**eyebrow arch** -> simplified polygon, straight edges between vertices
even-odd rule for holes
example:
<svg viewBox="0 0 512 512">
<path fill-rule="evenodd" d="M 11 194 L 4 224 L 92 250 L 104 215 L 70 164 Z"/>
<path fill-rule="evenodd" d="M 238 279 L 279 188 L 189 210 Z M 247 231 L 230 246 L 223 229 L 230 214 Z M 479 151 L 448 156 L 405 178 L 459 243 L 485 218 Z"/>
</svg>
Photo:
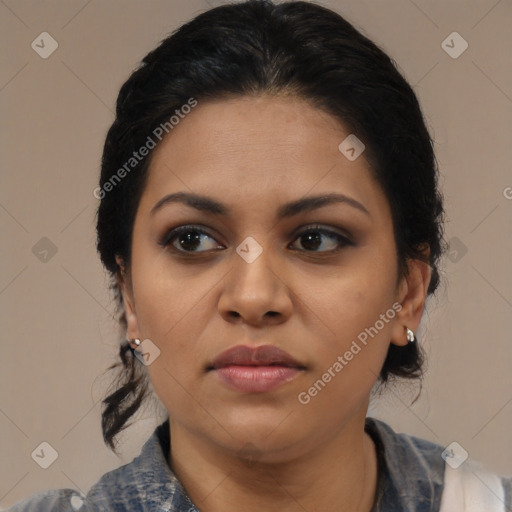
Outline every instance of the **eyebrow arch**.
<svg viewBox="0 0 512 512">
<path fill-rule="evenodd" d="M 285 204 L 278 209 L 277 216 L 279 220 L 295 216 L 302 212 L 314 210 L 330 204 L 339 203 L 344 203 L 357 209 L 370 216 L 369 212 L 363 204 L 356 200 L 346 195 L 334 193 L 330 193 L 302 198 Z M 182 203 L 201 211 L 218 215 L 226 216 L 232 213 L 231 208 L 207 196 L 199 195 L 194 193 L 182 192 L 168 194 L 158 201 L 153 207 L 150 214 L 153 215 L 164 206 L 171 203 Z"/>
</svg>

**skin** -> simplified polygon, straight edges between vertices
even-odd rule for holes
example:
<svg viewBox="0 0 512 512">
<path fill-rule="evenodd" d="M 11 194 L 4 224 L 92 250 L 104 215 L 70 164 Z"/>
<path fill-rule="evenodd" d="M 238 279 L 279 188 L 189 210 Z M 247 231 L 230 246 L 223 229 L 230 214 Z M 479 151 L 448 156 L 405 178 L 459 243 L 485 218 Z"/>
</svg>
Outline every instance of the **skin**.
<svg viewBox="0 0 512 512">
<path fill-rule="evenodd" d="M 171 465 L 192 499 L 203 512 L 260 511 L 370 511 L 374 500 L 377 482 L 377 462 L 374 444 L 363 429 L 370 396 L 390 344 L 406 345 L 406 326 L 415 331 L 421 321 L 430 275 L 429 266 L 413 259 L 407 277 L 399 277 L 392 220 L 388 200 L 372 175 L 363 154 L 351 162 L 337 148 L 350 132 L 331 116 L 295 97 L 259 96 L 199 103 L 154 151 L 147 181 L 137 212 L 133 232 L 131 263 L 118 276 L 128 323 L 128 338 L 150 339 L 162 352 L 147 369 L 155 392 L 170 414 Z M 223 351 L 238 344 L 279 346 L 307 367 L 296 378 L 267 393 L 242 393 L 226 387 L 206 366 Z M 298 402 L 298 394 L 308 390 L 365 329 L 376 322 L 397 301 L 403 309 L 305 406 Z M 368 213 L 345 203 L 336 203 L 280 220 L 275 217 L 280 205 L 307 196 L 335 192 L 359 201 Z M 230 216 L 202 212 L 181 203 L 169 203 L 152 214 L 151 209 L 166 195 L 180 191 L 206 195 L 233 209 Z M 167 248 L 158 243 L 171 229 L 186 224 L 200 225 L 206 232 L 200 243 L 187 245 L 178 235 Z M 315 231 L 320 238 L 316 246 L 298 235 L 312 225 L 349 236 L 354 245 L 338 246 L 335 238 Z M 248 264 L 235 250 L 248 235 L 254 238 L 264 250 L 256 260 Z M 243 456 L 249 442 L 256 451 L 255 460 Z"/>
</svg>

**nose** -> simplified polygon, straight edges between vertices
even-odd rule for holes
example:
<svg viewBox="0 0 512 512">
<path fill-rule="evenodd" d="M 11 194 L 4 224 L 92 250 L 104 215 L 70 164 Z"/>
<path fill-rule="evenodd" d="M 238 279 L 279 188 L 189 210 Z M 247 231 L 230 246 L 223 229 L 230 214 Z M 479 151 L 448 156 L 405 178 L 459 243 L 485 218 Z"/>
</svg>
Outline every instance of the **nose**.
<svg viewBox="0 0 512 512">
<path fill-rule="evenodd" d="M 291 292 L 287 286 L 284 268 L 271 261 L 271 250 L 264 250 L 254 261 L 249 262 L 240 257 L 238 253 L 233 254 L 233 267 L 224 280 L 224 284 L 218 305 L 221 316 L 228 322 L 245 323 L 255 326 L 277 325 L 284 322 L 290 317 L 293 307 Z"/>
</svg>

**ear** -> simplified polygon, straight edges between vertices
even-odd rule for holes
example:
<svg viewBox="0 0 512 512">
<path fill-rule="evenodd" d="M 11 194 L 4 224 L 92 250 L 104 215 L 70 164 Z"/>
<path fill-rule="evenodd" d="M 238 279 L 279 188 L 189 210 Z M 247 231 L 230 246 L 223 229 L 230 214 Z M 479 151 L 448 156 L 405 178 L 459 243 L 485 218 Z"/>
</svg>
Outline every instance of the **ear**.
<svg viewBox="0 0 512 512">
<path fill-rule="evenodd" d="M 398 301 L 402 306 L 401 310 L 397 313 L 396 320 L 392 332 L 391 343 L 399 346 L 403 346 L 407 345 L 406 329 L 408 328 L 415 332 L 419 326 L 424 309 L 429 284 L 431 277 L 431 268 L 429 264 L 416 259 L 410 259 L 407 263 L 408 272 L 400 281 L 398 289 Z"/>
<path fill-rule="evenodd" d="M 121 292 L 127 324 L 127 331 L 126 336 L 129 341 L 136 338 L 140 338 L 140 334 L 139 330 L 131 280 L 124 261 L 121 257 L 116 255 L 116 261 L 120 269 L 116 274 L 116 280 Z"/>
</svg>

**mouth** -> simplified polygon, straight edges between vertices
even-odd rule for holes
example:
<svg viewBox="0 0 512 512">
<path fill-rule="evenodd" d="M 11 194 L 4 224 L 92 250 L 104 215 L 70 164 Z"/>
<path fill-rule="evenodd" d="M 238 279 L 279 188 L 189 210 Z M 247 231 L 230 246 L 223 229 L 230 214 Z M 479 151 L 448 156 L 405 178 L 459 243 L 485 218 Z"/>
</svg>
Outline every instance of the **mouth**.
<svg viewBox="0 0 512 512">
<path fill-rule="evenodd" d="M 275 389 L 297 377 L 306 367 L 284 351 L 272 345 L 265 345 L 257 347 L 252 347 L 240 345 L 227 350 L 219 355 L 207 368 L 207 372 L 212 372 L 220 379 L 221 383 L 236 391 L 250 393 L 264 393 Z"/>
</svg>

